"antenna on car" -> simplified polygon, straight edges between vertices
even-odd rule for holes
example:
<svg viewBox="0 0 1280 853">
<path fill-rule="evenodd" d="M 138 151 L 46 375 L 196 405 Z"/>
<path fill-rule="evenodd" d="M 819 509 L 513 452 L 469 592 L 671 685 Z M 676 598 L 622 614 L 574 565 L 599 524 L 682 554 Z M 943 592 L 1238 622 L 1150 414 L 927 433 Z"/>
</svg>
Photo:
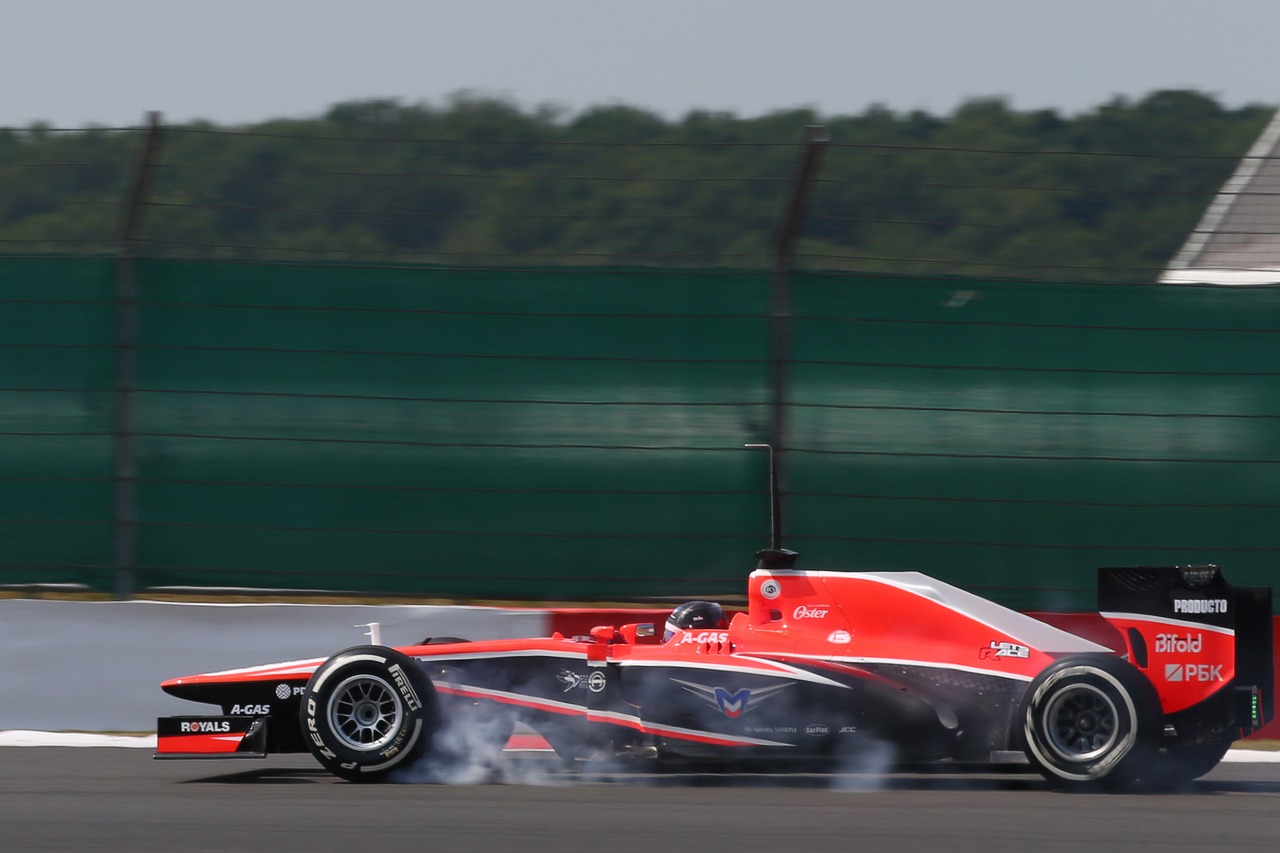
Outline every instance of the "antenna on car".
<svg viewBox="0 0 1280 853">
<path fill-rule="evenodd" d="M 754 449 L 767 449 L 769 453 L 769 482 L 771 521 L 770 547 L 757 552 L 758 569 L 788 569 L 794 567 L 799 553 L 782 548 L 782 512 L 775 451 L 772 445 L 765 443 L 747 443 L 744 447 Z"/>
</svg>

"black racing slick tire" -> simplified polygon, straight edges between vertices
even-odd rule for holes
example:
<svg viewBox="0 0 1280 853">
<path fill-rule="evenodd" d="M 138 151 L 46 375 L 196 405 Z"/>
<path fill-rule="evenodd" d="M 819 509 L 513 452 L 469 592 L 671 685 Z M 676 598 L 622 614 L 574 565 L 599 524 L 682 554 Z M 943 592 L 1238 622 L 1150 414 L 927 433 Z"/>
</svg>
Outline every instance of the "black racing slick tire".
<svg viewBox="0 0 1280 853">
<path fill-rule="evenodd" d="M 385 646 L 358 646 L 337 653 L 317 669 L 306 686 L 301 705 L 301 728 L 309 749 L 322 766 L 339 777 L 355 782 L 383 781 L 393 771 L 409 767 L 430 749 L 439 714 L 434 687 L 415 660 Z"/>
<path fill-rule="evenodd" d="M 1149 781 L 1153 787 L 1162 790 L 1176 790 L 1186 787 L 1192 782 L 1214 769 L 1221 761 L 1230 747 L 1229 743 L 1197 744 L 1172 747 L 1168 748 L 1154 765 Z"/>
<path fill-rule="evenodd" d="M 1037 676 L 1027 688 L 1020 709 L 1021 734 L 1028 759 L 1045 778 L 1062 787 L 1086 788 L 1123 786 L 1136 783 L 1149 770 L 1160 723 L 1159 699 L 1149 681 L 1133 666 L 1120 658 L 1104 655 L 1078 655 L 1061 658 Z"/>
</svg>

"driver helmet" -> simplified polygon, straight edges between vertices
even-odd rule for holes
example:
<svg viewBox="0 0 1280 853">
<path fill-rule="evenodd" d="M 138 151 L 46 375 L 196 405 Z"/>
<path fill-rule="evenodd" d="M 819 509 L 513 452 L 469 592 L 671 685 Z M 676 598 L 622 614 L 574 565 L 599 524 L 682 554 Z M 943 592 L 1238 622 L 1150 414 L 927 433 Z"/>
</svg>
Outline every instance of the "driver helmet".
<svg viewBox="0 0 1280 853">
<path fill-rule="evenodd" d="M 664 635 L 664 642 L 670 639 L 676 630 L 727 628 L 728 622 L 720 605 L 714 602 L 697 600 L 684 603 L 675 608 L 666 621 Z"/>
</svg>

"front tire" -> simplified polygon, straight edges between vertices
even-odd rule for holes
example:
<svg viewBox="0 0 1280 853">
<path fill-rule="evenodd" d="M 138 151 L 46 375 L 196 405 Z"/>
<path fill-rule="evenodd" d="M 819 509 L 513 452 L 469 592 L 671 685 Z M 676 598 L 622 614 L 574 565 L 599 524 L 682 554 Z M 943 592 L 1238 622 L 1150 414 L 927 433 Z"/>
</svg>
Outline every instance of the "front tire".
<svg viewBox="0 0 1280 853">
<path fill-rule="evenodd" d="M 1153 753 L 1151 745 L 1159 727 L 1159 701 L 1151 684 L 1127 662 L 1111 656 L 1078 655 L 1066 657 L 1054 663 L 1032 681 L 1025 694 L 1019 714 L 1026 756 L 1042 775 L 1058 785 L 1078 787 L 1130 784 L 1143 775 Z"/>
<path fill-rule="evenodd" d="M 439 717 L 434 687 L 415 660 L 388 647 L 359 645 L 336 654 L 315 671 L 302 696 L 301 719 L 303 735 L 312 754 L 327 770 L 352 782 L 380 781 L 394 770 L 409 767 L 430 748 Z"/>
</svg>

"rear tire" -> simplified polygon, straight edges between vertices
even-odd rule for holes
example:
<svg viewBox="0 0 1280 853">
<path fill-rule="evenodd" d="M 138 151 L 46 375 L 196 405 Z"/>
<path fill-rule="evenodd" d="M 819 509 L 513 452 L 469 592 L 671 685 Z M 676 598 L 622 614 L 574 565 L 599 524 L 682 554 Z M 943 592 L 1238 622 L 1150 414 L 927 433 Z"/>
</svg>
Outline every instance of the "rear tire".
<svg viewBox="0 0 1280 853">
<path fill-rule="evenodd" d="M 1174 790 L 1186 787 L 1192 782 L 1214 769 L 1220 763 L 1230 746 L 1226 744 L 1197 744 L 1170 748 L 1161 754 L 1153 769 L 1149 780 L 1153 786 L 1166 790 Z"/>
<path fill-rule="evenodd" d="M 1019 715 L 1025 751 L 1030 761 L 1044 777 L 1058 785 L 1079 788 L 1132 784 L 1149 772 L 1154 752 L 1152 745 L 1160 726 L 1159 701 L 1153 687 L 1139 671 L 1119 658 L 1101 655 L 1074 655 L 1055 662 L 1032 681 L 1025 693 Z"/>
<path fill-rule="evenodd" d="M 382 645 L 349 648 L 332 657 L 316 670 L 302 695 L 301 720 L 304 739 L 319 763 L 332 773 L 353 782 L 378 782 L 396 770 L 409 767 L 430 748 L 439 717 L 434 687 L 414 659 Z"/>
</svg>

